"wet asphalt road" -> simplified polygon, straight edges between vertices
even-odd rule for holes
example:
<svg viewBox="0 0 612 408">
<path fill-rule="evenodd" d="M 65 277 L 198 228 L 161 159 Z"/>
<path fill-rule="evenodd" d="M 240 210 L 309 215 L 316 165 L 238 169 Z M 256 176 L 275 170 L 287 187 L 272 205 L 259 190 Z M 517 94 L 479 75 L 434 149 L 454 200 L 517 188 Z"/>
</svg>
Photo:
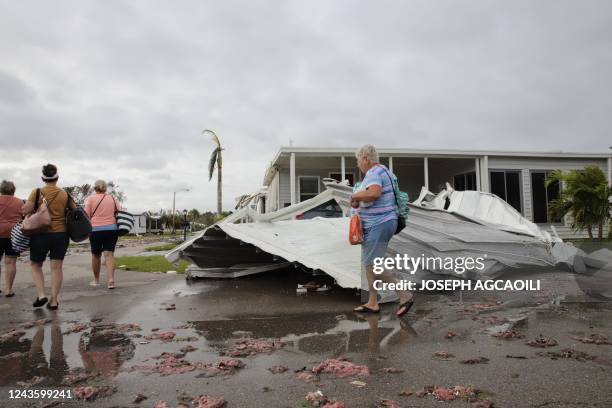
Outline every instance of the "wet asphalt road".
<svg viewBox="0 0 612 408">
<path fill-rule="evenodd" d="M 493 401 L 496 407 L 612 407 L 612 345 L 585 344 L 576 339 L 598 332 L 612 339 L 612 305 L 584 297 L 569 273 L 539 273 L 544 290 L 537 293 L 436 293 L 420 295 L 411 313 L 401 320 L 394 316 L 395 305 L 385 305 L 380 315 L 363 316 L 350 312 L 360 299 L 355 291 L 336 288 L 330 291 L 297 296 L 296 286 L 313 278 L 292 270 L 234 280 L 186 282 L 182 276 L 118 271 L 118 289 L 89 288 L 88 254 L 71 254 L 58 312 L 31 309 L 34 291 L 26 276 L 20 276 L 14 299 L 0 298 L 0 334 L 20 326 L 24 334 L 18 338 L 0 343 L 0 405 L 10 407 L 75 406 L 108 407 L 151 407 L 161 399 L 173 407 L 202 394 L 225 397 L 229 407 L 302 407 L 307 393 L 318 389 L 331 398 L 341 400 L 349 407 L 376 407 L 382 399 L 393 399 L 403 407 L 473 406 L 466 401 L 437 402 L 433 396 L 399 396 L 400 391 L 413 392 L 429 385 L 447 386 L 472 385 L 484 391 L 481 397 Z M 280 339 L 285 345 L 281 350 L 239 358 L 246 366 L 232 374 L 206 377 L 198 370 L 166 376 L 146 373 L 134 366 L 155 365 L 161 352 L 177 352 L 188 344 L 198 349 L 183 357 L 192 362 L 216 363 L 224 358 L 221 354 L 243 337 L 258 339 Z M 115 387 L 116 392 L 89 402 L 73 400 L 9 400 L 9 389 L 23 390 L 31 382 L 38 382 L 38 387 L 67 389 L 82 385 Z M 371 373 L 361 388 L 351 383 L 354 379 L 322 374 L 315 383 L 298 379 L 295 370 L 310 369 L 317 363 L 331 357 L 347 357 L 354 363 L 367 365 Z M 115 323 L 137 323 L 142 330 L 117 333 L 109 337 L 95 337 L 96 326 Z M 515 328 L 526 338 L 505 340 L 491 336 L 506 319 L 519 322 Z M 541 334 L 555 339 L 559 345 L 542 350 L 524 344 Z M 555 358 L 537 353 L 558 352 L 565 349 L 586 352 L 588 358 Z M 173 341 L 148 340 L 144 336 L 167 331 L 177 333 Z M 61 384 L 67 376 L 84 373 L 84 381 L 69 387 Z M 463 364 L 459 361 L 486 356 L 487 363 Z M 274 375 L 267 369 L 279 364 L 290 370 Z M 431 356 L 440 350 L 455 356 L 443 360 Z M 23 328 L 24 323 L 48 318 L 43 324 Z M 69 334 L 75 324 L 85 324 L 84 330 Z M 19 274 L 30 274 L 26 264 L 19 264 Z M 148 398 L 139 403 L 133 402 L 138 393 Z M 404 370 L 400 373 L 386 373 L 388 367 Z"/>
</svg>

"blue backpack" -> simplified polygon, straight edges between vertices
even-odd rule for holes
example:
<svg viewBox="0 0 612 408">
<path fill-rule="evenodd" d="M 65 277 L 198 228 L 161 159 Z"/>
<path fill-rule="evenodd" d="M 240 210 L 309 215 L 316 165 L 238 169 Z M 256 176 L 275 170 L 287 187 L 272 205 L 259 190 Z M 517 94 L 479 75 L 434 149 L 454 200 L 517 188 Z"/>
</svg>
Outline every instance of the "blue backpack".
<svg viewBox="0 0 612 408">
<path fill-rule="evenodd" d="M 403 191 L 399 190 L 398 181 L 397 177 L 389 171 L 384 167 L 383 167 L 391 181 L 395 197 L 396 204 L 398 208 L 399 214 L 398 221 L 398 225 L 395 234 L 397 234 L 406 227 L 406 220 L 409 214 L 410 209 L 408 208 L 409 197 L 408 193 Z"/>
</svg>

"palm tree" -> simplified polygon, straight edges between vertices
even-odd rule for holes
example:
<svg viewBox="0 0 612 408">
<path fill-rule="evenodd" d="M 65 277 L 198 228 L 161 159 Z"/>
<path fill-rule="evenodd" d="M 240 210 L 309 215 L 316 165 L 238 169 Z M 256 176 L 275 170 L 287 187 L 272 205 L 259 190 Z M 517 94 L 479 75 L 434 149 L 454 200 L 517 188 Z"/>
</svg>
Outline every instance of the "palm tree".
<svg viewBox="0 0 612 408">
<path fill-rule="evenodd" d="M 190 220 L 194 222 L 199 220 L 200 214 L 198 210 L 197 209 L 193 209 L 189 211 L 189 216 Z"/>
<path fill-rule="evenodd" d="M 214 172 L 215 164 L 217 168 L 217 212 L 220 216 L 222 213 L 222 148 L 218 136 L 211 130 L 206 129 L 201 133 L 211 133 L 213 142 L 215 143 L 216 147 L 213 151 L 210 159 L 208 168 L 209 176 L 209 181 L 211 180 Z"/>
<path fill-rule="evenodd" d="M 596 166 L 586 166 L 584 170 L 572 170 L 568 172 L 555 171 L 550 174 L 546 181 L 546 187 L 554 182 L 564 183 L 559 198 L 551 201 L 549 205 L 550 215 L 555 218 L 560 218 L 569 213 L 573 218 L 571 226 L 574 230 L 586 229 L 590 238 L 593 239 L 593 226 L 598 226 L 598 238 L 602 240 L 603 230 L 603 224 L 609 219 L 610 205 L 609 198 L 612 192 L 606 177 L 601 169 Z"/>
</svg>

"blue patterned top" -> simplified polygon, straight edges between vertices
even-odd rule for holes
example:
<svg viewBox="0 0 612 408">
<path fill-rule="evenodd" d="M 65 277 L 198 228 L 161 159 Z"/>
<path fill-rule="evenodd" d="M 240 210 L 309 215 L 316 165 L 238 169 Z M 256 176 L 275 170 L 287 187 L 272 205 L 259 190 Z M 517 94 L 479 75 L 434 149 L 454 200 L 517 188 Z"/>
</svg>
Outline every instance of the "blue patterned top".
<svg viewBox="0 0 612 408">
<path fill-rule="evenodd" d="M 375 185 L 381 186 L 381 195 L 371 206 L 359 208 L 359 214 L 361 218 L 363 228 L 367 229 L 387 221 L 398 218 L 399 213 L 398 211 L 389 170 L 385 166 L 378 164 L 368 170 L 361 184 L 362 190 L 370 186 Z"/>
</svg>

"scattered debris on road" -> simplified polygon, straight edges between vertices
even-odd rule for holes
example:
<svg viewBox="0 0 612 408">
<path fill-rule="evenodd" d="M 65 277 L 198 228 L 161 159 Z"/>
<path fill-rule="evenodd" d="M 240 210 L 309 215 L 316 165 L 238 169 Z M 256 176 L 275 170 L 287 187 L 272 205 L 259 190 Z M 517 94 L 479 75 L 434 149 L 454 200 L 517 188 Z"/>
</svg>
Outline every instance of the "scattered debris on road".
<svg viewBox="0 0 612 408">
<path fill-rule="evenodd" d="M 240 339 L 235 345 L 224 352 L 224 354 L 233 357 L 246 357 L 261 353 L 270 353 L 283 347 L 285 344 L 278 339 L 266 340 L 268 339 Z"/>
<path fill-rule="evenodd" d="M 393 400 L 387 399 L 382 399 L 379 404 L 380 407 L 385 408 L 401 408 L 401 405 L 397 402 Z"/>
<path fill-rule="evenodd" d="M 284 373 L 284 372 L 288 371 L 288 367 L 280 365 L 276 365 L 269 368 L 268 369 L 271 373 L 276 374 Z"/>
<path fill-rule="evenodd" d="M 523 334 L 517 331 L 513 330 L 505 330 L 507 331 L 502 331 L 491 334 L 491 336 L 504 339 L 521 339 L 525 337 Z"/>
<path fill-rule="evenodd" d="M 135 398 L 134 397 L 133 403 L 138 404 L 143 401 L 149 398 L 145 395 L 140 393 L 138 393 Z"/>
<path fill-rule="evenodd" d="M 549 357 L 554 360 L 559 359 L 573 359 L 579 361 L 591 361 L 596 359 L 597 357 L 581 351 L 570 349 L 564 349 L 556 353 L 555 351 L 541 352 L 536 353 L 536 355 L 544 357 Z"/>
<path fill-rule="evenodd" d="M 527 359 L 527 357 L 526 356 L 518 355 L 506 355 L 506 358 L 519 359 Z"/>
<path fill-rule="evenodd" d="M 169 332 L 158 332 L 156 331 L 152 334 L 144 337 L 149 340 L 160 340 L 164 342 L 168 342 L 173 340 L 176 335 L 176 333 L 168 331 Z"/>
<path fill-rule="evenodd" d="M 445 337 L 449 339 L 451 339 L 457 336 L 457 335 L 458 334 L 453 331 L 448 331 Z"/>
<path fill-rule="evenodd" d="M 462 364 L 471 364 L 469 365 L 476 364 L 485 364 L 489 362 L 489 359 L 485 357 L 480 356 L 480 357 L 473 358 L 459 361 Z"/>
<path fill-rule="evenodd" d="M 357 365 L 345 359 L 328 359 L 323 362 L 313 367 L 312 371 L 316 374 L 325 373 L 331 374 L 338 378 L 353 377 L 366 377 L 370 375 L 369 368 L 365 365 Z"/>
<path fill-rule="evenodd" d="M 602 334 L 591 334 L 591 335 L 583 337 L 574 337 L 574 339 L 586 344 L 605 345 L 612 345 L 612 343 L 608 338 L 608 337 Z"/>
<path fill-rule="evenodd" d="M 331 408 L 346 408 L 345 404 L 341 401 L 331 400 L 326 396 L 319 390 L 308 393 L 305 398 L 310 407 Z"/>
<path fill-rule="evenodd" d="M 181 348 L 180 350 L 182 353 L 186 353 L 196 351 L 197 349 L 197 348 L 191 345 L 187 345 L 187 346 Z"/>
<path fill-rule="evenodd" d="M 432 357 L 436 359 L 443 360 L 449 360 L 450 358 L 454 358 L 455 356 L 447 351 L 437 351 L 432 354 Z"/>
<path fill-rule="evenodd" d="M 195 408 L 222 408 L 226 406 L 226 400 L 222 397 L 214 397 L 206 395 L 202 395 L 195 399 L 194 399 L 192 403 Z"/>
<path fill-rule="evenodd" d="M 534 347 L 544 348 L 557 346 L 558 342 L 554 339 L 549 337 L 546 337 L 540 334 L 536 339 L 532 340 L 526 342 L 527 345 Z"/>
<path fill-rule="evenodd" d="M 74 393 L 76 398 L 81 400 L 92 401 L 98 398 L 106 397 L 111 395 L 116 392 L 116 388 L 108 386 L 95 387 L 93 386 L 81 386 L 74 389 Z"/>
</svg>

